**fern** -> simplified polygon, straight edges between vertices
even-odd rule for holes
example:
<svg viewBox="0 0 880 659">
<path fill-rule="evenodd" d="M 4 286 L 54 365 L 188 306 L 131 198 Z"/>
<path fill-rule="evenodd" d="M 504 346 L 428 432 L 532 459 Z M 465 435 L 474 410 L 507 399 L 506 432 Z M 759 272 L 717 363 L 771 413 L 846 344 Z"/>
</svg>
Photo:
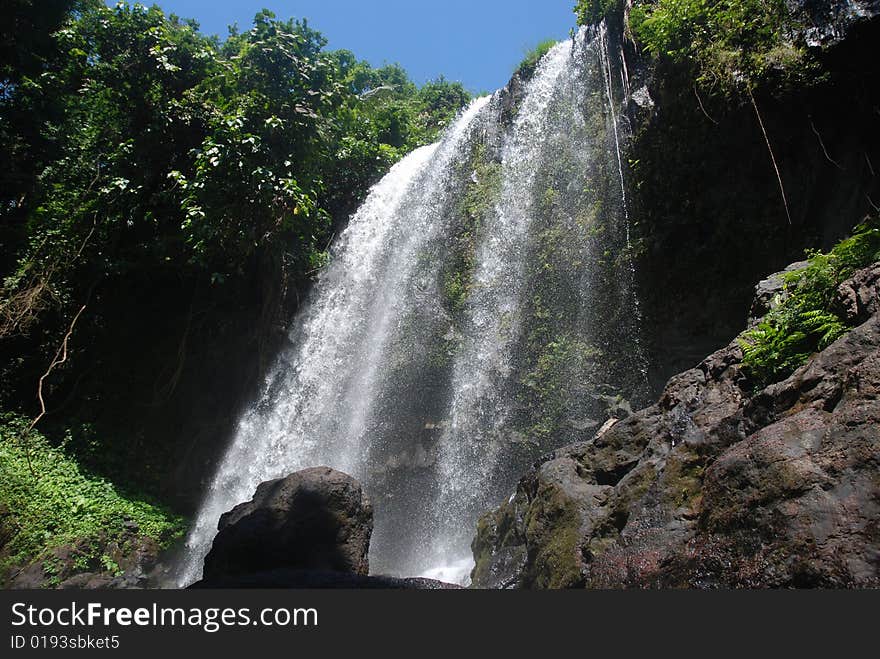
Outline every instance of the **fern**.
<svg viewBox="0 0 880 659">
<path fill-rule="evenodd" d="M 837 313 L 834 306 L 837 287 L 856 270 L 880 260 L 880 221 L 875 217 L 856 227 L 851 237 L 839 242 L 829 253 L 809 252 L 809 264 L 804 268 L 785 275 L 785 287 L 787 295 L 776 300 L 777 304 L 754 328 L 746 332 L 739 340 L 744 356 L 744 371 L 759 387 L 786 377 L 808 359 L 812 354 L 829 346 L 850 328 L 846 319 Z"/>
</svg>

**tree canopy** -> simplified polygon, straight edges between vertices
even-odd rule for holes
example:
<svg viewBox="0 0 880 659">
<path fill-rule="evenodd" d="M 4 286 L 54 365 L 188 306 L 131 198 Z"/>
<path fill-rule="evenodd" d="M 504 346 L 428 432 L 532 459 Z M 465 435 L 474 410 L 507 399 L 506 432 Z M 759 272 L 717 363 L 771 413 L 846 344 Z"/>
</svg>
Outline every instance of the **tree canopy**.
<svg viewBox="0 0 880 659">
<path fill-rule="evenodd" d="M 70 294 L 64 281 L 78 269 L 108 275 L 155 265 L 204 268 L 216 283 L 240 270 L 258 253 L 288 260 L 291 273 L 299 277 L 319 265 L 333 217 L 346 210 L 389 165 L 412 147 L 430 141 L 469 98 L 462 85 L 441 79 L 418 89 L 398 65 L 374 69 L 347 51 L 325 52 L 325 39 L 304 21 L 278 19 L 266 9 L 256 16 L 251 30 L 231 33 L 224 43 L 199 35 L 195 23 L 164 15 L 160 9 L 122 3 L 113 8 L 86 2 L 52 2 L 52 13 L 22 0 L 14 5 L 20 16 L 5 25 L 28 25 L 36 53 L 13 43 L 17 58 L 6 58 L 4 98 L 0 102 L 5 167 L 3 173 L 4 253 L 18 255 L 17 267 L 7 272 L 2 305 L 8 316 L 12 297 L 43 282 L 44 295 L 62 300 Z"/>
</svg>

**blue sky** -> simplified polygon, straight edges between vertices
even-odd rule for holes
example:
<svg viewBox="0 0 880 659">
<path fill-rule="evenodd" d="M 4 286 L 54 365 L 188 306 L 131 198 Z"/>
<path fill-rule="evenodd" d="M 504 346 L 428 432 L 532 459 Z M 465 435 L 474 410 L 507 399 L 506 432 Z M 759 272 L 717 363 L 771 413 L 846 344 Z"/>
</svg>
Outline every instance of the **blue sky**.
<svg viewBox="0 0 880 659">
<path fill-rule="evenodd" d="M 542 40 L 566 38 L 575 21 L 573 10 L 574 0 L 348 0 L 157 0 L 164 12 L 198 20 L 203 33 L 226 36 L 228 25 L 236 23 L 244 30 L 248 28 L 255 13 L 265 6 L 281 18 L 308 18 L 311 26 L 322 32 L 329 41 L 329 48 L 345 48 L 375 65 L 399 62 L 419 84 L 441 74 L 452 80 L 459 80 L 473 92 L 490 91 L 504 85 L 526 51 Z M 107 4 L 113 6 L 116 0 L 108 0 Z M 142 0 L 142 4 L 154 4 L 148 0 Z"/>
</svg>

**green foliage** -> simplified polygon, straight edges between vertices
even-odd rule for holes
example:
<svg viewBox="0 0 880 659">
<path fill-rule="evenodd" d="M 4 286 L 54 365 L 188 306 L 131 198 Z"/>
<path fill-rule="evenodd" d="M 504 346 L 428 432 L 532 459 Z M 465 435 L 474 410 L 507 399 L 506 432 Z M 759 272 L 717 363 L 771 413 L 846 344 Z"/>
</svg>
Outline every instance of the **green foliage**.
<svg viewBox="0 0 880 659">
<path fill-rule="evenodd" d="M 540 42 L 533 48 L 528 51 L 515 70 L 514 74 L 528 77 L 533 74 L 541 58 L 558 43 L 556 40 L 548 39 Z"/>
<path fill-rule="evenodd" d="M 546 440 L 558 433 L 573 403 L 568 390 L 573 375 L 591 372 L 593 364 L 603 357 L 600 350 L 573 336 L 566 334 L 558 334 L 550 329 L 549 314 L 540 301 L 535 299 L 536 314 L 545 324 L 537 327 L 530 336 L 530 342 L 537 350 L 531 369 L 522 377 L 522 384 L 529 395 L 529 418 L 528 435 L 539 442 Z"/>
<path fill-rule="evenodd" d="M 803 49 L 790 40 L 792 21 L 786 0 L 658 0 L 635 4 L 630 12 L 629 25 L 632 33 L 651 55 L 697 66 L 699 81 L 705 86 L 727 90 L 753 84 L 771 71 L 781 72 L 789 76 L 796 76 L 800 70 L 809 66 Z"/>
<path fill-rule="evenodd" d="M 834 304 L 837 287 L 856 270 L 880 259 L 880 222 L 876 218 L 855 228 L 853 236 L 842 241 L 828 253 L 812 253 L 807 267 L 785 275 L 786 294 L 775 301 L 775 305 L 755 328 L 745 333 L 739 342 L 743 350 L 745 371 L 757 385 L 762 386 L 786 377 L 818 350 L 824 349 L 849 329 L 847 319 L 839 313 Z"/>
<path fill-rule="evenodd" d="M 475 150 L 473 171 L 466 187 L 462 201 L 462 210 L 465 217 L 476 222 L 482 221 L 490 210 L 499 202 L 502 184 L 500 163 L 487 157 L 485 145 L 481 144 Z"/>
<path fill-rule="evenodd" d="M 374 70 L 345 51 L 324 52 L 325 39 L 304 21 L 281 21 L 265 10 L 256 15 L 252 30 L 232 33 L 223 44 L 199 34 L 196 24 L 165 15 L 157 8 L 121 3 L 114 8 L 78 2 L 79 7 L 53 35 L 52 57 L 43 60 L 37 75 L 23 75 L 20 84 L 0 100 L 0 124 L 8 138 L 5 155 L 20 170 L 26 162 L 34 176 L 1 175 L 4 255 L 18 258 L 0 293 L 0 306 L 10 323 L 16 315 L 14 301 L 28 298 L 38 310 L 54 303 L 69 315 L 97 277 L 116 277 L 163 268 L 218 284 L 240 275 L 262 262 L 288 283 L 305 280 L 323 263 L 334 220 L 343 220 L 374 180 L 407 151 L 432 139 L 470 98 L 461 85 L 440 79 L 418 88 L 397 65 Z"/>
<path fill-rule="evenodd" d="M 408 79 L 406 72 L 397 63 L 373 69 L 367 62 L 358 62 L 351 52 L 343 50 L 331 54 L 336 60 L 341 77 L 341 81 L 355 102 L 351 109 L 355 111 L 354 118 L 376 133 L 381 142 L 399 151 L 400 155 L 414 148 L 434 141 L 438 134 L 470 99 L 470 95 L 460 83 L 447 81 L 443 76 L 428 82 L 420 88 Z M 346 127 L 357 132 L 358 127 L 354 124 Z"/>
<path fill-rule="evenodd" d="M 445 299 L 454 311 L 462 308 L 467 300 L 469 289 L 467 278 L 467 273 L 456 271 L 450 271 L 445 275 L 443 291 Z"/>
<path fill-rule="evenodd" d="M 102 554 L 99 558 L 100 563 L 102 568 L 114 576 L 119 576 L 123 573 L 116 561 L 106 554 Z"/>
<path fill-rule="evenodd" d="M 578 24 L 583 25 L 595 25 L 608 18 L 614 12 L 621 8 L 621 0 L 578 0 L 574 10 L 577 17 Z"/>
<path fill-rule="evenodd" d="M 141 498 L 124 493 L 108 481 L 86 473 L 64 450 L 51 446 L 44 436 L 34 431 L 27 433 L 28 423 L 24 418 L 6 414 L 0 417 L 0 502 L 10 515 L 3 520 L 4 534 L 8 538 L 0 568 L 32 560 L 54 548 L 70 543 L 91 549 L 93 555 L 84 554 L 78 557 L 77 564 L 81 568 L 93 560 L 100 561 L 108 571 L 118 572 L 119 568 L 109 557 L 103 555 L 102 548 L 107 541 L 120 536 L 126 522 L 137 524 L 140 534 L 153 538 L 163 547 L 180 537 L 184 528 L 182 520 L 168 511 Z M 50 565 L 46 571 L 51 575 Z"/>
<path fill-rule="evenodd" d="M 792 372 L 817 350 L 822 350 L 844 333 L 847 329 L 836 314 L 818 309 L 799 309 L 786 306 L 780 311 L 774 313 L 747 334 L 741 342 L 748 371 L 757 383 L 764 384 L 782 379 Z"/>
<path fill-rule="evenodd" d="M 98 0 L 5 0 L 0 9 L 0 89 L 6 89 L 11 85 L 17 85 L 24 76 L 30 76 L 39 72 L 46 59 L 52 55 L 55 48 L 53 33 L 60 28 L 70 14 L 98 4 Z"/>
</svg>

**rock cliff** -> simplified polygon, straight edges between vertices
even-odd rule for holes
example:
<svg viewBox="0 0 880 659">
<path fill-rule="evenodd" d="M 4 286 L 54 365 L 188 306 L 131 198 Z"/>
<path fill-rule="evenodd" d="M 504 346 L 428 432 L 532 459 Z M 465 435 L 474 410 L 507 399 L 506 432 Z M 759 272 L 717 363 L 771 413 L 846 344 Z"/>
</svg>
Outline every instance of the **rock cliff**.
<svg viewBox="0 0 880 659">
<path fill-rule="evenodd" d="M 511 500 L 481 519 L 473 546 L 476 562 L 472 580 L 477 587 L 596 587 L 880 587 L 880 263 L 858 272 L 838 288 L 837 303 L 857 326 L 782 381 L 754 392 L 742 370 L 742 351 L 736 340 L 669 381 L 657 403 L 630 416 L 584 442 L 565 447 L 536 464 L 520 482 Z M 758 286 L 754 309 L 766 309 L 772 278 Z"/>
<path fill-rule="evenodd" d="M 652 392 L 656 396 L 671 376 L 693 365 L 738 332 L 751 300 L 751 285 L 761 277 L 803 257 L 804 249 L 828 249 L 849 231 L 854 221 L 880 205 L 880 65 L 875 51 L 880 35 L 880 5 L 874 0 L 790 0 L 804 32 L 794 40 L 806 44 L 812 69 L 794 82 L 785 67 L 770 71 L 754 90 L 755 107 L 745 94 L 733 97 L 701 88 L 695 81 L 696 73 L 686 64 L 648 57 L 622 35 L 631 88 L 627 113 L 633 129 L 628 151 L 636 261 Z M 759 109 L 785 191 L 789 218 L 755 108 Z"/>
</svg>

